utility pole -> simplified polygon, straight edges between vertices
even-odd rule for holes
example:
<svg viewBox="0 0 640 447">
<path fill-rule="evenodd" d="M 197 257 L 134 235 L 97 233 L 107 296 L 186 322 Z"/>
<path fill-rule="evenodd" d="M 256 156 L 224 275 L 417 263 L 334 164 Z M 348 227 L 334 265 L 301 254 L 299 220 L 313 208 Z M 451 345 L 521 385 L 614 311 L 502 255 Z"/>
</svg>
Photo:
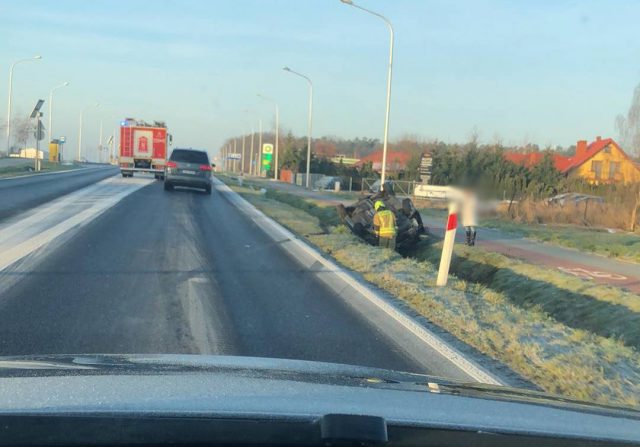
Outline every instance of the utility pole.
<svg viewBox="0 0 640 447">
<path fill-rule="evenodd" d="M 9 77 L 8 101 L 7 124 L 6 128 L 7 146 L 7 155 L 9 155 L 11 151 L 11 125 L 12 103 L 13 77 L 15 66 L 21 63 L 36 60 L 40 60 L 43 58 L 39 55 L 33 57 L 19 60 L 15 62 L 10 66 Z"/>
<path fill-rule="evenodd" d="M 249 175 L 252 175 L 252 167 L 254 160 L 254 156 L 253 158 L 254 152 L 254 135 L 255 131 L 252 127 L 251 139 L 250 148 L 249 167 Z"/>
<path fill-rule="evenodd" d="M 246 136 L 247 135 L 243 134 L 242 139 L 242 152 L 240 168 L 241 173 L 244 174 L 245 154 L 245 144 Z"/>
<path fill-rule="evenodd" d="M 103 122 L 101 119 L 100 124 L 99 136 L 98 155 L 98 162 L 101 163 L 103 155 L 102 156 L 103 148 L 102 142 L 103 140 Z"/>
<path fill-rule="evenodd" d="M 256 164 L 256 170 L 255 172 L 257 176 L 261 176 L 261 167 L 260 163 L 262 151 L 263 132 L 262 125 L 262 120 L 260 117 L 259 122 L 259 147 L 257 152 L 258 156 L 258 161 Z"/>
<path fill-rule="evenodd" d="M 390 108 L 391 96 L 393 57 L 394 41 L 394 30 L 390 21 L 383 15 L 360 6 L 354 3 L 353 0 L 341 0 L 342 3 L 349 5 L 382 19 L 387 25 L 389 32 L 389 47 L 387 72 L 386 104 L 384 125 L 383 148 L 382 166 L 381 173 L 381 190 L 384 190 L 384 186 L 386 178 L 387 155 L 389 126 Z"/>
<path fill-rule="evenodd" d="M 293 70 L 288 67 L 284 67 L 283 70 L 289 72 L 302 78 L 306 80 L 308 84 L 308 98 L 308 104 L 307 143 L 306 177 L 306 188 L 309 189 L 310 185 L 310 166 L 312 150 L 311 148 L 312 140 L 312 127 L 313 105 L 313 83 L 309 77 Z M 386 144 L 385 147 L 384 145 L 386 152 Z M 383 171 L 384 173 L 384 166 Z"/>
<path fill-rule="evenodd" d="M 41 122 L 42 112 L 38 111 L 36 115 L 36 130 L 35 134 L 36 138 L 36 151 L 34 164 L 35 164 L 34 168 L 36 172 L 41 170 L 41 163 L 39 157 L 40 140 L 41 134 L 40 136 L 41 128 Z"/>
<path fill-rule="evenodd" d="M 273 103 L 275 107 L 275 155 L 274 180 L 278 180 L 279 177 L 278 174 L 279 167 L 278 169 L 279 139 L 279 109 L 277 101 L 271 98 L 258 94 L 258 96 L 264 100 L 268 101 Z M 262 144 L 260 150 L 262 152 Z"/>
<path fill-rule="evenodd" d="M 234 158 L 237 153 L 237 138 L 234 138 Z M 237 172 L 237 160 L 235 157 L 233 163 L 233 171 L 234 173 Z"/>
</svg>

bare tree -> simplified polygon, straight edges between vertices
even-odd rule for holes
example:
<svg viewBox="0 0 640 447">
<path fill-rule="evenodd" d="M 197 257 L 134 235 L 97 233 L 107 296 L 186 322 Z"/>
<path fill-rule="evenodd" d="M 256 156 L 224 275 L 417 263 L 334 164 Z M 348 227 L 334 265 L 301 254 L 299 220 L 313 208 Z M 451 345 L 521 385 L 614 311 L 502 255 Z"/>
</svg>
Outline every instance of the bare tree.
<svg viewBox="0 0 640 447">
<path fill-rule="evenodd" d="M 480 141 L 480 132 L 477 126 L 474 126 L 469 133 L 468 138 L 468 146 L 471 148 L 476 149 L 479 147 Z"/>
<path fill-rule="evenodd" d="M 6 136 L 5 131 L 6 133 L 6 119 L 2 117 L 0 117 L 0 136 Z M 4 144 L 3 146 L 0 150 L 0 156 L 7 156 L 8 154 L 4 148 Z"/>
<path fill-rule="evenodd" d="M 619 142 L 623 148 L 632 153 L 640 156 L 640 83 L 634 90 L 631 104 L 626 117 L 619 114 L 615 120 L 615 126 L 618 133 Z"/>
<path fill-rule="evenodd" d="M 30 134 L 33 129 L 33 124 L 29 118 L 17 116 L 12 121 L 12 134 L 15 139 L 16 145 L 20 148 L 26 148 L 27 142 L 29 138 Z"/>
</svg>

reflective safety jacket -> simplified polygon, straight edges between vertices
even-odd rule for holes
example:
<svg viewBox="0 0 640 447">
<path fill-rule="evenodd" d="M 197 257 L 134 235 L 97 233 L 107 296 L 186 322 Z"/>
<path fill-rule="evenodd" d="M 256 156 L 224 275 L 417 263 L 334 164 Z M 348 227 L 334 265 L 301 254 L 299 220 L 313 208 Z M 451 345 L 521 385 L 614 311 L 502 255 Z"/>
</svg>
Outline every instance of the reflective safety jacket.
<svg viewBox="0 0 640 447">
<path fill-rule="evenodd" d="M 391 238 L 396 236 L 396 221 L 394 213 L 387 209 L 385 209 L 380 211 L 376 212 L 373 218 L 373 223 L 376 234 L 381 238 Z"/>
</svg>

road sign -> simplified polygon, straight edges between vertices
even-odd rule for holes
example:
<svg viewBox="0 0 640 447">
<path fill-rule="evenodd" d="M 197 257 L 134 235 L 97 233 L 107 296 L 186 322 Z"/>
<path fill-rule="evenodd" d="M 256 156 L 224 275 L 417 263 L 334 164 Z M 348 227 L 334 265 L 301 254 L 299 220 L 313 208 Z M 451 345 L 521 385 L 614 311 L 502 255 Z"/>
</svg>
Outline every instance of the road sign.
<svg viewBox="0 0 640 447">
<path fill-rule="evenodd" d="M 38 120 L 37 128 L 38 129 L 34 131 L 34 136 L 38 141 L 42 141 L 43 140 L 45 136 L 44 127 L 42 123 L 42 121 Z"/>
<path fill-rule="evenodd" d="M 233 160 L 241 160 L 241 153 L 229 153 L 227 157 L 228 159 Z"/>
<path fill-rule="evenodd" d="M 273 152 L 273 144 L 271 144 L 265 143 L 267 144 L 263 144 L 263 154 L 272 154 Z"/>
<path fill-rule="evenodd" d="M 428 154 L 423 154 L 421 158 L 419 169 L 420 178 L 423 183 L 429 183 L 431 179 L 432 171 L 432 157 Z"/>
<path fill-rule="evenodd" d="M 66 136 L 62 136 L 58 138 L 58 140 L 61 144 L 62 143 L 66 142 Z"/>
</svg>

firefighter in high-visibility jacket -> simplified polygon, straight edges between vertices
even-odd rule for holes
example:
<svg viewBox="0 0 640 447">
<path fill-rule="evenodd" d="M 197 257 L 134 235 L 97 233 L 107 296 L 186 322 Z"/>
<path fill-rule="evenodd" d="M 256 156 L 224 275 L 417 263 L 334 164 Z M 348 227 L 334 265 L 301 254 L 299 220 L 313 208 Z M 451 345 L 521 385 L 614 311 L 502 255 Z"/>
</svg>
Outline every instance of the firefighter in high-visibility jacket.
<svg viewBox="0 0 640 447">
<path fill-rule="evenodd" d="M 374 213 L 373 222 L 375 233 L 378 237 L 379 242 L 379 246 L 393 250 L 395 250 L 396 244 L 396 220 L 395 215 L 391 210 L 387 209 L 383 201 L 379 200 L 374 203 L 375 215 Z"/>
</svg>

